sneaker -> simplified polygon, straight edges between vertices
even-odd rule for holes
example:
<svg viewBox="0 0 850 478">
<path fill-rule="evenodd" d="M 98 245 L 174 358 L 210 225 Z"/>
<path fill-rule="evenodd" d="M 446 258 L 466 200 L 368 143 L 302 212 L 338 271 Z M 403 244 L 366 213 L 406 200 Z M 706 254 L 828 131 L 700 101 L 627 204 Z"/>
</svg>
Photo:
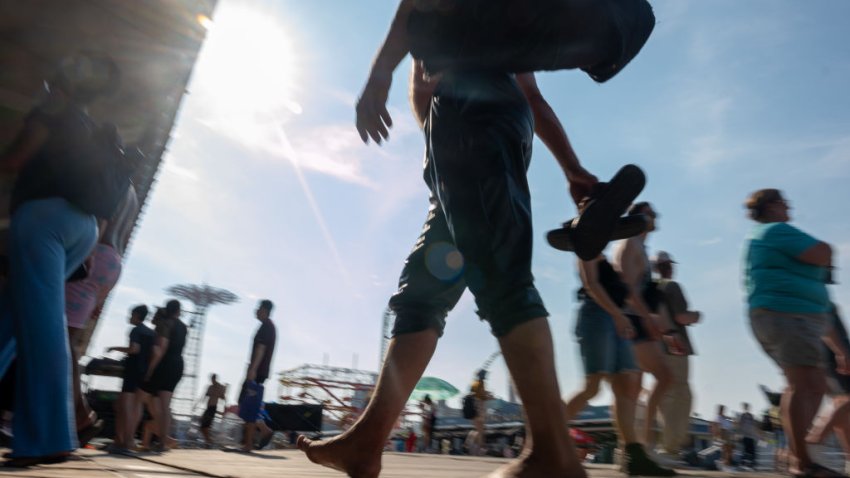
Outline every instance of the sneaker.
<svg viewBox="0 0 850 478">
<path fill-rule="evenodd" d="M 661 466 L 647 456 L 646 452 L 640 443 L 631 443 L 626 445 L 625 454 L 626 473 L 631 476 L 653 476 L 668 477 L 677 475 L 676 471 Z"/>
</svg>

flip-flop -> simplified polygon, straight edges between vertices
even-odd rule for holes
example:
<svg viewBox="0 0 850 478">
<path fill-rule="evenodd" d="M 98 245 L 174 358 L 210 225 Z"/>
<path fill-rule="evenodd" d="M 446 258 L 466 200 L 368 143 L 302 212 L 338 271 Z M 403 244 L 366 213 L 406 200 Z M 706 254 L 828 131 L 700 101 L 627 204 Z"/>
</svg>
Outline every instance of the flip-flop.
<svg viewBox="0 0 850 478">
<path fill-rule="evenodd" d="M 611 241 L 629 238 L 645 232 L 648 222 L 647 217 L 641 214 L 620 217 L 616 222 L 612 236 L 608 239 Z M 554 248 L 562 251 L 573 252 L 575 247 L 571 238 L 573 219 L 565 223 L 561 228 L 548 231 L 546 237 L 549 244 Z"/>
<path fill-rule="evenodd" d="M 644 173 L 638 166 L 629 164 L 619 170 L 609 183 L 599 183 L 592 194 L 582 214 L 573 220 L 571 238 L 576 254 L 583 260 L 592 260 L 600 254 L 612 237 L 618 220 L 641 192 L 645 184 L 646 180 Z"/>
</svg>

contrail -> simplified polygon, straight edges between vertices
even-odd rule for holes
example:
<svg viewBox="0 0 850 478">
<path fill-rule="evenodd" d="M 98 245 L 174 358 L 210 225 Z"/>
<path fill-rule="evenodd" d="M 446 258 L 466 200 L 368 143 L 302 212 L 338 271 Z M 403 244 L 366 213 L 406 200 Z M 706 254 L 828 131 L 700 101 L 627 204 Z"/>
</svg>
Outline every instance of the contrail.
<svg viewBox="0 0 850 478">
<path fill-rule="evenodd" d="M 351 289 L 351 282 L 349 273 L 344 265 L 340 254 L 333 238 L 327 226 L 326 222 L 300 166 L 297 153 L 289 141 L 281 124 L 279 124 L 277 130 L 279 139 L 284 153 L 291 161 L 302 189 L 312 210 L 326 242 L 347 286 Z"/>
</svg>

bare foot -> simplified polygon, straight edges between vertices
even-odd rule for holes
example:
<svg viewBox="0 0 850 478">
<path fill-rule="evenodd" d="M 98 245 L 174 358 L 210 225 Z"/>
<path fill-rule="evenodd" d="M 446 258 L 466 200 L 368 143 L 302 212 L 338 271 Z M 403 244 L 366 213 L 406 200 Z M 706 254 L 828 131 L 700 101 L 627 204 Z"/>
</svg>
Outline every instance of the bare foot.
<svg viewBox="0 0 850 478">
<path fill-rule="evenodd" d="M 571 466 L 565 463 L 550 463 L 536 459 L 534 455 L 519 458 L 498 469 L 489 475 L 488 478 L 587 478 L 586 471 L 579 465 Z"/>
<path fill-rule="evenodd" d="M 377 478 L 381 470 L 381 449 L 375 453 L 364 451 L 361 445 L 359 448 L 351 436 L 341 435 L 332 439 L 319 441 L 312 441 L 300 434 L 297 441 L 297 448 L 304 452 L 311 461 L 317 464 L 346 473 L 352 478 Z"/>
</svg>

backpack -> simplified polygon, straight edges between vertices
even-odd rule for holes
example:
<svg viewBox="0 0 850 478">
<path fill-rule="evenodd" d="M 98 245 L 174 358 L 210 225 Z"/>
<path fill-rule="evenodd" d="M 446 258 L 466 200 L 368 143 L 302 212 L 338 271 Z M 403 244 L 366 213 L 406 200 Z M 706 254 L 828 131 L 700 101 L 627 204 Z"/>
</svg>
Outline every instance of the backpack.
<svg viewBox="0 0 850 478">
<path fill-rule="evenodd" d="M 462 406 L 462 414 L 465 419 L 474 419 L 478 414 L 476 404 L 476 399 L 474 394 L 470 393 L 463 397 Z"/>
</svg>

